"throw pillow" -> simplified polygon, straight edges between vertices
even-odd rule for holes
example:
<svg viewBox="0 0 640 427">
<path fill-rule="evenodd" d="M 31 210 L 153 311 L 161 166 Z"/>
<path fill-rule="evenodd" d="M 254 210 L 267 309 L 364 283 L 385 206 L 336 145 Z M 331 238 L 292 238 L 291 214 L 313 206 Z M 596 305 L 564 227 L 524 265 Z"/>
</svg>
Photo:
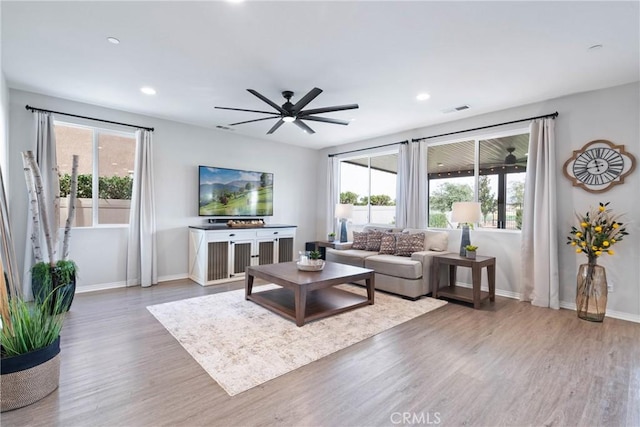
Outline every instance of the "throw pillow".
<svg viewBox="0 0 640 427">
<path fill-rule="evenodd" d="M 363 232 L 358 232 L 354 231 L 353 234 L 353 242 L 352 249 L 356 249 L 365 250 L 367 249 L 367 234 L 369 233 Z"/>
<path fill-rule="evenodd" d="M 434 231 L 426 231 L 425 250 L 442 251 L 447 251 L 448 247 L 448 240 L 449 234 L 445 231 L 438 232 Z"/>
<path fill-rule="evenodd" d="M 376 252 L 380 251 L 381 241 L 384 234 L 383 232 L 375 231 L 371 231 L 367 233 L 367 239 L 366 250 L 369 251 L 376 251 Z"/>
<path fill-rule="evenodd" d="M 391 255 L 395 254 L 396 248 L 396 235 L 393 233 L 383 233 L 381 239 L 381 243 L 379 253 L 382 254 L 391 254 Z"/>
<path fill-rule="evenodd" d="M 402 234 L 397 236 L 396 243 L 396 250 L 395 255 L 402 256 L 410 256 L 414 252 L 418 252 L 424 250 L 424 245 L 425 237 L 424 233 L 417 233 L 413 234 Z"/>
</svg>

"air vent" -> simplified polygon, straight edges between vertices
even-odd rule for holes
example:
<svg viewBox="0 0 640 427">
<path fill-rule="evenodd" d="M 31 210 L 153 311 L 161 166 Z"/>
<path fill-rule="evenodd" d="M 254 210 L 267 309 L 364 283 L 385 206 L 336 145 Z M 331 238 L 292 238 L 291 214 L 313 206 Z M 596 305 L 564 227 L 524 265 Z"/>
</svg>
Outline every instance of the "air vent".
<svg viewBox="0 0 640 427">
<path fill-rule="evenodd" d="M 447 113 L 457 112 L 466 110 L 470 108 L 469 105 L 465 105 L 467 104 L 463 105 L 447 109 L 443 110 L 442 112 L 446 114 Z"/>
</svg>

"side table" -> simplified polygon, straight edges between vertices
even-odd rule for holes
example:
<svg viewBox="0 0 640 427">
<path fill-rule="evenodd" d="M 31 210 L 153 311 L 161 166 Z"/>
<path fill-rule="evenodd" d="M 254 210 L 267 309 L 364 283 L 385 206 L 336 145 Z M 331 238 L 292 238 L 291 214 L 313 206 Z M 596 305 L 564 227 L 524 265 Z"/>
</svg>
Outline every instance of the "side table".
<svg viewBox="0 0 640 427">
<path fill-rule="evenodd" d="M 311 251 L 315 250 L 320 251 L 321 255 L 321 259 L 326 260 L 326 248 L 330 248 L 334 249 L 339 248 L 346 243 L 351 243 L 349 242 L 329 241 L 314 241 L 312 242 L 306 242 L 305 246 L 305 250 Z"/>
<path fill-rule="evenodd" d="M 431 280 L 434 298 L 443 297 L 466 302 L 473 303 L 474 309 L 479 309 L 482 301 L 488 298 L 491 302 L 495 302 L 495 257 L 481 256 L 477 256 L 476 259 L 469 259 L 454 253 L 438 255 L 433 256 L 433 262 L 431 272 Z M 456 271 L 458 266 L 469 267 L 472 269 L 472 289 L 456 286 Z M 442 265 L 449 265 L 449 285 L 441 288 L 439 281 L 439 272 Z M 487 268 L 487 272 L 489 292 L 481 291 L 481 275 L 483 266 Z"/>
</svg>

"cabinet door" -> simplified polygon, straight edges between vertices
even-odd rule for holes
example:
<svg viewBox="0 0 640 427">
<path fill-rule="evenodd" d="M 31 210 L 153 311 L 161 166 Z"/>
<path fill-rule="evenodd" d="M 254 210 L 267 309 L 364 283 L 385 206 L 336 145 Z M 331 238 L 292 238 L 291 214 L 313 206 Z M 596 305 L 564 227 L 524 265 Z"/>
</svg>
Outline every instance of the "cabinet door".
<svg viewBox="0 0 640 427">
<path fill-rule="evenodd" d="M 207 263 L 206 267 L 207 275 L 206 280 L 209 281 L 224 279 L 229 279 L 229 242 L 225 241 L 214 241 L 207 243 Z"/>
<path fill-rule="evenodd" d="M 280 237 L 278 240 L 278 262 L 288 262 L 293 261 L 294 257 L 293 253 L 294 243 L 294 237 Z"/>
<path fill-rule="evenodd" d="M 256 255 L 257 261 L 257 265 L 272 264 L 276 262 L 276 246 L 277 240 L 272 238 L 267 239 L 258 239 L 256 243 L 257 245 L 257 251 Z"/>
<path fill-rule="evenodd" d="M 241 274 L 244 274 L 246 267 L 252 265 L 252 243 L 251 239 L 246 241 L 235 241 L 231 242 L 231 263 L 231 277 Z"/>
</svg>

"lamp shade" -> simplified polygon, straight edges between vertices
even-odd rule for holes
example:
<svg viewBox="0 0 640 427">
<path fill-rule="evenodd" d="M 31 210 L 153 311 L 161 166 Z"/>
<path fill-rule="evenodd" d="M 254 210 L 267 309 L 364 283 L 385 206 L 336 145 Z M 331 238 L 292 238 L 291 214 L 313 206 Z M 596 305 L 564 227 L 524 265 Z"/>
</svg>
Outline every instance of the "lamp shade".
<svg viewBox="0 0 640 427">
<path fill-rule="evenodd" d="M 351 218 L 351 217 L 353 213 L 353 205 L 351 204 L 337 204 L 335 210 L 335 217 L 340 219 L 347 218 Z"/>
<path fill-rule="evenodd" d="M 477 202 L 454 202 L 452 206 L 452 214 L 451 221 L 458 223 L 478 223 L 481 219 L 481 204 Z"/>
</svg>

